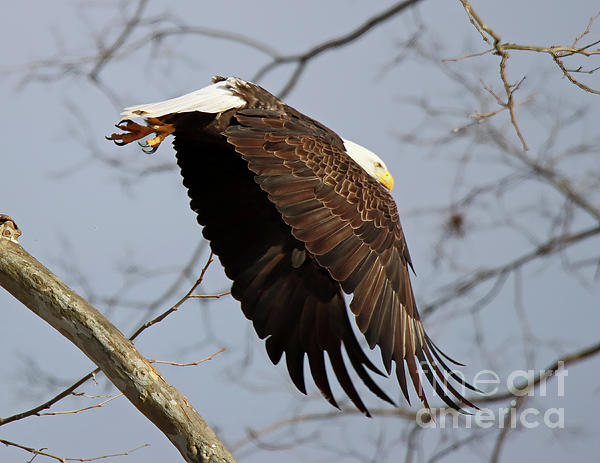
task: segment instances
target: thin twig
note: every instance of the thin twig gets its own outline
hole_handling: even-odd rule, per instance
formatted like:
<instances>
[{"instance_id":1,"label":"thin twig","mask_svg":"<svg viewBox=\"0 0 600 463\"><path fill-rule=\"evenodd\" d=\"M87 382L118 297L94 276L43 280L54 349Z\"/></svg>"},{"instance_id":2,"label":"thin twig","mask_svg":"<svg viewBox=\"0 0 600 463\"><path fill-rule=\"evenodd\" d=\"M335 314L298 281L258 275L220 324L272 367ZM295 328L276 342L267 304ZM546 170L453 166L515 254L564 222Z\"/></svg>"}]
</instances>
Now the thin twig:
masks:
<instances>
[{"instance_id":1,"label":"thin twig","mask_svg":"<svg viewBox=\"0 0 600 463\"><path fill-rule=\"evenodd\" d=\"M205 295L203 294L199 295L193 294L189 296L190 299L194 298L203 299L218 299L224 296L231 295L231 291L221 292L223 293Z\"/></svg>"},{"instance_id":2,"label":"thin twig","mask_svg":"<svg viewBox=\"0 0 600 463\"><path fill-rule=\"evenodd\" d=\"M215 356L225 351L227 348L222 348L214 353L200 360L193 362L185 363L181 363L170 361L164 361L160 360L148 359L149 362L152 363L164 364L183 367L190 366L196 366L204 362L211 360Z\"/></svg>"},{"instance_id":3,"label":"thin twig","mask_svg":"<svg viewBox=\"0 0 600 463\"><path fill-rule=\"evenodd\" d=\"M170 308L158 316L142 325L133 333L129 339L133 341L135 339L144 331L155 324L159 323L172 313L178 310L179 307L189 299L192 294L201 283L208 268L213 261L213 253L211 252L208 259L201 272L199 277L186 294Z\"/></svg>"},{"instance_id":4,"label":"thin twig","mask_svg":"<svg viewBox=\"0 0 600 463\"><path fill-rule=\"evenodd\" d=\"M146 447L150 447L150 444L144 444L134 449L118 453L111 454L88 458L75 458L61 457L43 451L43 449L36 449L3 439L0 439L0 443L9 446L15 447L33 454L48 457L63 463L70 461L79 462L90 462L120 456L125 456Z\"/></svg>"},{"instance_id":5,"label":"thin twig","mask_svg":"<svg viewBox=\"0 0 600 463\"><path fill-rule=\"evenodd\" d=\"M590 19L586 28L574 41L571 47L575 47L578 42L586 35L590 32L592 26L596 19L600 18L600 10L597 14L590 18Z\"/></svg>"},{"instance_id":6,"label":"thin twig","mask_svg":"<svg viewBox=\"0 0 600 463\"><path fill-rule=\"evenodd\" d=\"M121 392L120 394L110 397L103 401L103 402L79 409L64 411L51 412L47 412L39 413L38 416L42 416L70 414L74 414L92 409L101 407L107 403L115 399L124 396Z\"/></svg>"},{"instance_id":7,"label":"thin twig","mask_svg":"<svg viewBox=\"0 0 600 463\"><path fill-rule=\"evenodd\" d=\"M574 84L580 88L591 93L600 95L600 91L593 89L574 78L571 73L567 70L559 57L553 54L553 58L558 67L562 70L565 77Z\"/></svg>"},{"instance_id":8,"label":"thin twig","mask_svg":"<svg viewBox=\"0 0 600 463\"><path fill-rule=\"evenodd\" d=\"M489 43L490 41L485 34L488 34L493 40L494 49L501 58L499 66L500 76L503 83L507 99L506 102L500 103L509 110L511 122L522 145L524 151L528 151L528 146L517 122L514 107L514 92L518 86L509 83L506 72L506 63L509 57L508 53L501 45L501 38L497 33L484 23L482 19L477 14L467 0L460 0L468 15L471 22L486 41Z\"/></svg>"},{"instance_id":9,"label":"thin twig","mask_svg":"<svg viewBox=\"0 0 600 463\"><path fill-rule=\"evenodd\" d=\"M86 375L76 382L49 400L29 410L4 418L0 418L0 426L16 421L20 420L29 416L39 416L41 411L49 408L56 403L73 393L78 388L90 379L94 377L100 370L99 367L92 372Z\"/></svg>"},{"instance_id":10,"label":"thin twig","mask_svg":"<svg viewBox=\"0 0 600 463\"><path fill-rule=\"evenodd\" d=\"M444 62L456 62L475 57L480 57L494 51L494 50L495 49L491 48L484 51L467 55L462 56L457 58L445 58L440 61Z\"/></svg>"}]
</instances>

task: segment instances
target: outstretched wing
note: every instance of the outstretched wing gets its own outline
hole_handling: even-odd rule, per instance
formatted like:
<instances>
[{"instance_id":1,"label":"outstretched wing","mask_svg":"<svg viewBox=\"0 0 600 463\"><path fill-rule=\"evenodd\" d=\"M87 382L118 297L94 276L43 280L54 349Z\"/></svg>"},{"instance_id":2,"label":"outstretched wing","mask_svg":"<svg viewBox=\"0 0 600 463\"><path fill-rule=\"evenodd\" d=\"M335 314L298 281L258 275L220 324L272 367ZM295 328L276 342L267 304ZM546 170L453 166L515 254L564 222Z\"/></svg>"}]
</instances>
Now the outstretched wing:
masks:
<instances>
[{"instance_id":1,"label":"outstretched wing","mask_svg":"<svg viewBox=\"0 0 600 463\"><path fill-rule=\"evenodd\" d=\"M379 346L386 370L390 373L394 362L396 375L405 397L409 400L406 372L424 405L429 406L422 385L418 364L437 394L451 407L459 409L451 395L460 402L473 407L448 381L449 376L463 386L474 389L453 373L443 360L443 355L424 332L413 295L408 268L411 263L395 204L388 192L371 177L346 154L341 139L325 127L290 109L290 111L280 112L258 109L239 110L234 117L238 123L230 125L225 134L228 140L248 163L249 169L256 174L255 179L290 227L294 236L303 243L314 258L342 287L345 292L355 294L350 307L356 318L357 325L366 338L370 347Z\"/></svg>"},{"instance_id":2,"label":"outstretched wing","mask_svg":"<svg viewBox=\"0 0 600 463\"><path fill-rule=\"evenodd\" d=\"M326 399L333 405L339 408L331 389L326 369L325 353L329 359L334 373L344 392L363 413L370 415L354 386L345 364L342 345L352 366L365 385L381 399L394 403L377 385L370 376L368 370L381 374L364 353L355 337L347 312L345 301L339 283L307 252L304 244L293 236L290 227L282 220L281 215L254 181L254 173L248 169L248 163L239 156L212 124L213 116L196 112L166 117L175 129L174 145L184 184L191 199L191 208L196 212L205 237L220 260L228 277L233 280L232 294L241 304L243 312L252 322L259 337L266 340L267 353L274 364L278 363L284 355L290 377L299 390L306 394L303 359L307 358L312 377ZM218 122L227 125L230 114L221 117Z\"/></svg>"}]
</instances>

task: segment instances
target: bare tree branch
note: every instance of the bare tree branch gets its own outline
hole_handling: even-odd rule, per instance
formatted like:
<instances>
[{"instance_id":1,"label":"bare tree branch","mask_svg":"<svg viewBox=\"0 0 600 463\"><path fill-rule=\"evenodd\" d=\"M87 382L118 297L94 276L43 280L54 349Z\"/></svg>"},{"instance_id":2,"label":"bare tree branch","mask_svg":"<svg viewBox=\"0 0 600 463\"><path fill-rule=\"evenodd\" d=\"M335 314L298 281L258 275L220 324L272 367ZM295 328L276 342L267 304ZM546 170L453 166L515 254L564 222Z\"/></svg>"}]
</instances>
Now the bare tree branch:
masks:
<instances>
[{"instance_id":1,"label":"bare tree branch","mask_svg":"<svg viewBox=\"0 0 600 463\"><path fill-rule=\"evenodd\" d=\"M503 423L496 439L490 458L490 463L498 463L502 449L507 440L506 440L508 433L511 429L510 422L512 418L508 415L504 417ZM520 409L525 401L525 397L518 397L515 401L514 410Z\"/></svg>"},{"instance_id":2,"label":"bare tree branch","mask_svg":"<svg viewBox=\"0 0 600 463\"><path fill-rule=\"evenodd\" d=\"M515 111L514 92L518 89L520 82L513 84L509 83L506 72L506 64L509 58L508 50L532 51L550 54L557 65L568 79L580 88L591 93L600 94L600 91L593 89L579 81L572 75L573 72L586 72L590 74L599 68L588 71L584 71L580 68L574 71L569 71L564 64L562 59L569 56L578 55L589 57L595 55L600 55L600 48L589 50L600 43L600 41L596 41L582 47L575 48L578 41L588 34L594 21L600 16L600 12L590 19L584 32L577 37L571 46L562 46L542 47L516 44L512 43L502 43L500 36L484 22L480 16L476 13L468 0L460 0L471 22L486 42L491 44L493 48L484 52L470 55L461 58L445 61L456 61L460 59L482 55L492 51L501 57L499 68L501 80L503 84L507 100L505 102L497 98L500 105L509 111L511 122L521 142L523 150L527 151L528 147L516 119Z\"/></svg>"},{"instance_id":3,"label":"bare tree branch","mask_svg":"<svg viewBox=\"0 0 600 463\"><path fill-rule=\"evenodd\" d=\"M101 314L25 251L20 245L8 239L0 238L0 285L35 313L56 329L98 365L115 386L151 421L160 429L179 451L187 462L204 462L208 461L231 462L235 459L184 396L164 379L117 329Z\"/></svg>"},{"instance_id":4,"label":"bare tree branch","mask_svg":"<svg viewBox=\"0 0 600 463\"><path fill-rule=\"evenodd\" d=\"M135 30L140 21L147 3L147 0L139 0L136 10L130 19L126 21L122 31L109 47L101 51L99 58L93 68L89 73L88 76L92 81L97 82L99 74L107 62L111 60L115 52L120 48L121 48L128 38Z\"/></svg>"},{"instance_id":5,"label":"bare tree branch","mask_svg":"<svg viewBox=\"0 0 600 463\"><path fill-rule=\"evenodd\" d=\"M551 238L534 249L508 262L495 267L479 270L472 275L464 279L453 284L446 289L445 294L424 306L421 312L424 317L428 316L442 306L470 291L481 284L493 278L505 275L515 270L536 259L550 255L560 251L567 246L600 234L600 226L594 226L587 229L574 233Z\"/></svg>"},{"instance_id":6,"label":"bare tree branch","mask_svg":"<svg viewBox=\"0 0 600 463\"><path fill-rule=\"evenodd\" d=\"M296 63L295 69L283 88L277 95L281 98L285 98L293 88L310 60L329 50L341 47L353 42L383 22L393 17L407 8L418 3L423 0L405 0L394 5L390 8L370 18L359 27L352 31L337 38L326 41L316 46L301 54L288 55L275 57L272 61L264 66L257 72L253 78L254 81L260 81L268 73L276 68L285 64Z\"/></svg>"},{"instance_id":7,"label":"bare tree branch","mask_svg":"<svg viewBox=\"0 0 600 463\"><path fill-rule=\"evenodd\" d=\"M130 48L140 48L148 42L157 42L171 36L188 35L199 35L207 37L222 39L247 46L268 56L275 58L280 55L278 51L266 43L255 39L253 37L229 31L224 31L206 27L190 26L176 21L175 25L154 31L138 40L133 43Z\"/></svg>"},{"instance_id":8,"label":"bare tree branch","mask_svg":"<svg viewBox=\"0 0 600 463\"><path fill-rule=\"evenodd\" d=\"M598 221L600 221L600 207L595 205L583 195L576 191L571 182L568 178L560 174L557 170L550 167L537 160L528 157L526 153L514 151L508 151L508 153L520 160L523 164L535 174L536 178L540 178L553 187L566 198L571 201L589 214Z\"/></svg>"},{"instance_id":9,"label":"bare tree branch","mask_svg":"<svg viewBox=\"0 0 600 463\"><path fill-rule=\"evenodd\" d=\"M521 394L529 391L535 388L544 380L552 376L559 368L574 364L600 354L600 341L577 351L562 356L554 361L543 370L536 374L529 382L515 386L515 389ZM515 395L510 391L506 392L500 392L496 394L483 397L473 398L473 401L480 404L496 402L515 399Z\"/></svg>"},{"instance_id":10,"label":"bare tree branch","mask_svg":"<svg viewBox=\"0 0 600 463\"><path fill-rule=\"evenodd\" d=\"M526 383L515 385L515 391L499 392L495 394L486 396L478 396L468 399L474 403L483 404L518 399L526 393L535 388L543 381L551 377L560 368L572 365L600 354L600 342L586 347L582 349L560 357L552 362L546 369L542 370ZM237 450L258 438L271 434L283 428L303 422L317 422L342 417L360 412L350 408L342 408L342 413L336 412L299 414L273 423L260 429L248 429L248 437L233 443L230 448ZM396 409L371 409L374 416L385 417L398 417L414 422L417 416L417 411L400 407ZM452 444L449 449L444 450L440 455L434 455L431 461L436 460L452 448L456 448L457 444ZM464 441L467 442L475 436L470 436ZM518 391L519 397L512 393ZM424 422L426 417L423 417Z\"/></svg>"},{"instance_id":11,"label":"bare tree branch","mask_svg":"<svg viewBox=\"0 0 600 463\"><path fill-rule=\"evenodd\" d=\"M470 20L482 36L485 41L489 43L490 41L485 34L492 36L494 49L496 50L497 54L501 56L500 66L500 75L503 83L507 98L506 102L501 102L502 106L507 108L510 114L511 121L522 144L523 149L527 151L528 147L517 122L514 107L514 91L518 88L518 84L509 84L506 72L506 63L509 57L508 52L501 47L501 37L485 24L473 9L467 0L460 0L468 14Z\"/></svg>"},{"instance_id":12,"label":"bare tree branch","mask_svg":"<svg viewBox=\"0 0 600 463\"><path fill-rule=\"evenodd\" d=\"M147 329L160 322L173 313L187 300L195 297L202 298L219 298L229 293L222 293L214 295L194 295L193 293L204 279L204 276L209 266L213 261L212 251L201 272L200 276L188 292L175 304L167 310L152 320L141 325L129 338L130 342L134 340ZM97 368L49 400L29 410L4 418L0 418L0 426L7 424L11 422L20 420L29 416L40 416L42 410L49 409L52 405L69 396L74 395L74 391L101 371L100 368ZM3 233L8 237L8 231L16 228L18 232L17 238L21 233L16 225L8 215L0 215L0 224L4 224Z\"/></svg>"}]
</instances>

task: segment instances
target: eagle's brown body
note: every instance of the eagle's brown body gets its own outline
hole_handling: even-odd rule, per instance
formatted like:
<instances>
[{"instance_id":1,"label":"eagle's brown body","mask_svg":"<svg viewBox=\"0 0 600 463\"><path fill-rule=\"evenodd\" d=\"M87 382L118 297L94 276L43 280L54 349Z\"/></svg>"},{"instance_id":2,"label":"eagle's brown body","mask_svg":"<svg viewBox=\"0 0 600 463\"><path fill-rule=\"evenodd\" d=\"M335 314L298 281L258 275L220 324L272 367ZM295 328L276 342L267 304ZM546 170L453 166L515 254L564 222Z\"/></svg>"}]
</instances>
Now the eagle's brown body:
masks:
<instances>
[{"instance_id":1,"label":"eagle's brown body","mask_svg":"<svg viewBox=\"0 0 600 463\"><path fill-rule=\"evenodd\" d=\"M267 351L274 364L284 355L291 379L299 390L306 392L303 370L306 356L315 383L329 402L336 406L325 368L325 352L342 389L362 412L368 412L353 384L342 356L342 344L355 371L367 387L383 400L393 402L373 381L368 371L380 373L363 352L350 325L343 292L354 295L350 308L370 347L379 346L385 368L390 374L393 366L404 396L408 399L407 372L421 400L428 406L421 384L418 361L430 383L446 403L457 408L448 391L460 401L470 405L447 381L448 369L435 346L424 332L416 307L409 274L410 258L394 201L385 188L348 155L344 141L329 129L286 105L258 86L237 79L228 91L242 102L221 112L185 111L160 114L159 104L136 107L129 112L132 116L155 117L175 135L174 146L183 179L205 237L233 282L232 295L240 301L244 313L253 323L259 337L266 340Z\"/></svg>"}]
</instances>

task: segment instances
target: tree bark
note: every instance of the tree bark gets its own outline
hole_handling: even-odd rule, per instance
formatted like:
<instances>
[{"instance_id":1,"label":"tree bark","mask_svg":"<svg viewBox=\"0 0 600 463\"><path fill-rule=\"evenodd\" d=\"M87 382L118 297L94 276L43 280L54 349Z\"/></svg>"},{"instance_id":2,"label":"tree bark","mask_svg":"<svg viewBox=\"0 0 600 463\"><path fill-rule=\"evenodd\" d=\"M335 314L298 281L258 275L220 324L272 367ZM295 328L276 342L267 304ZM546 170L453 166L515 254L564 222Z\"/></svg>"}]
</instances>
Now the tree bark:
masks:
<instances>
[{"instance_id":1,"label":"tree bark","mask_svg":"<svg viewBox=\"0 0 600 463\"><path fill-rule=\"evenodd\" d=\"M15 240L0 236L0 285L74 344L104 372L108 378L127 398L130 402L158 427L179 451L187 462L219 463L236 461L225 446L183 395L162 377L135 348L129 340L99 312L80 296L70 289L51 272L25 251Z\"/></svg>"}]
</instances>

